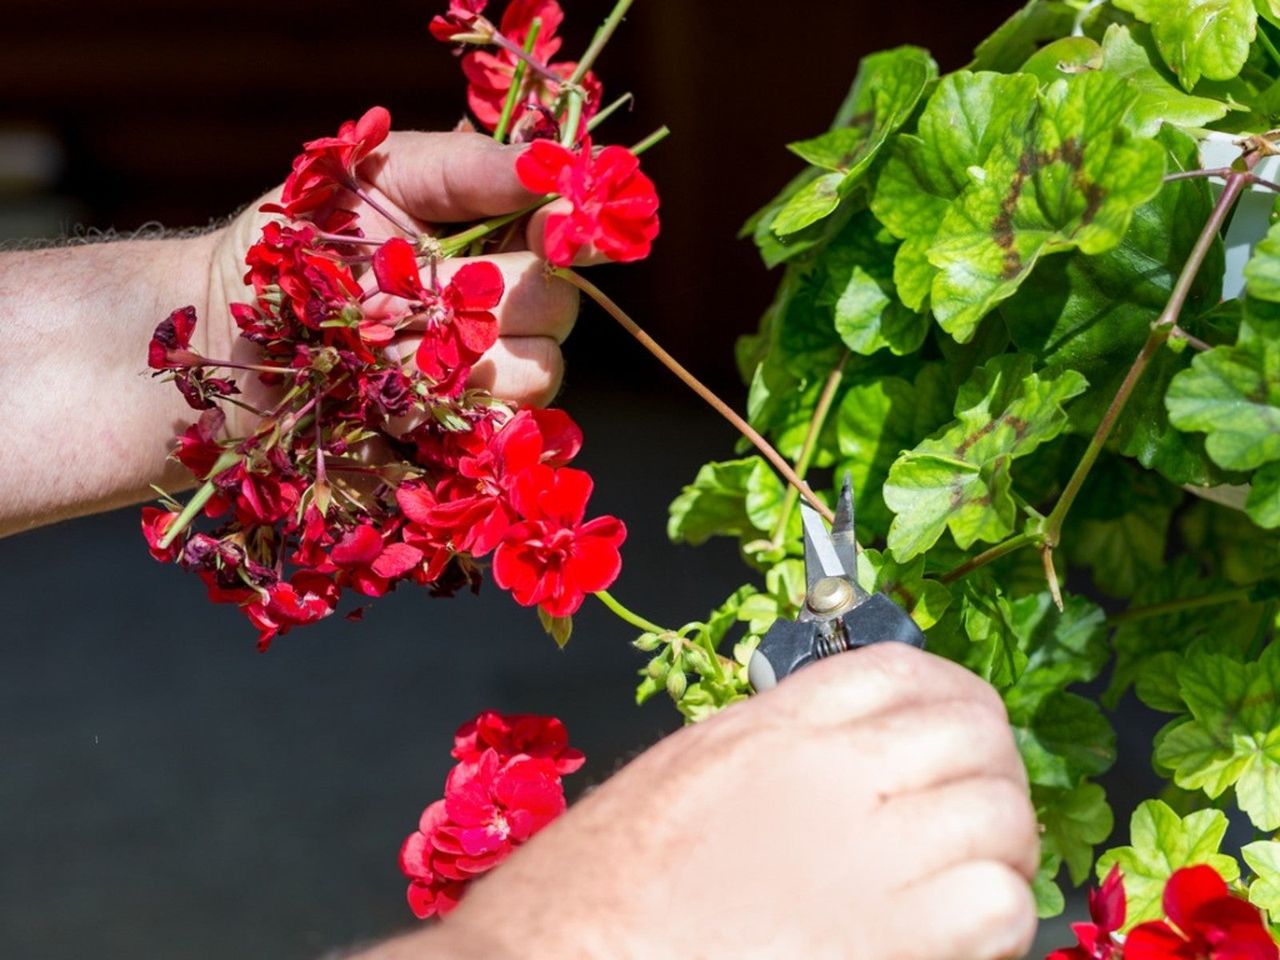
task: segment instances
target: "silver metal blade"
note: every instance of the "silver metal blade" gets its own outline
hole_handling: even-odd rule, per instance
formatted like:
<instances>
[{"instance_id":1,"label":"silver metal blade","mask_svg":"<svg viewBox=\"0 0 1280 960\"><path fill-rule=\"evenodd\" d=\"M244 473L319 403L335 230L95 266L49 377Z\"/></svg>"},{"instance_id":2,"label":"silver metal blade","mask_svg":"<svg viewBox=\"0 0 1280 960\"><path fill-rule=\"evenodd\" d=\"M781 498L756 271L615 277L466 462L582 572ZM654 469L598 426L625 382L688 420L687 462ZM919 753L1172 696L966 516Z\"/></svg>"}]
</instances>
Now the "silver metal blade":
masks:
<instances>
[{"instance_id":1,"label":"silver metal blade","mask_svg":"<svg viewBox=\"0 0 1280 960\"><path fill-rule=\"evenodd\" d=\"M825 577L847 577L846 572L841 562L831 538L820 515L810 505L801 502L801 511L804 531L806 587L810 593L818 582Z\"/></svg>"},{"instance_id":2,"label":"silver metal blade","mask_svg":"<svg viewBox=\"0 0 1280 960\"><path fill-rule=\"evenodd\" d=\"M843 568L845 576L852 581L860 597L866 595L857 584L857 547L855 525L855 509L851 475L846 471L841 493L838 500L831 532L831 538L835 552Z\"/></svg>"}]
</instances>

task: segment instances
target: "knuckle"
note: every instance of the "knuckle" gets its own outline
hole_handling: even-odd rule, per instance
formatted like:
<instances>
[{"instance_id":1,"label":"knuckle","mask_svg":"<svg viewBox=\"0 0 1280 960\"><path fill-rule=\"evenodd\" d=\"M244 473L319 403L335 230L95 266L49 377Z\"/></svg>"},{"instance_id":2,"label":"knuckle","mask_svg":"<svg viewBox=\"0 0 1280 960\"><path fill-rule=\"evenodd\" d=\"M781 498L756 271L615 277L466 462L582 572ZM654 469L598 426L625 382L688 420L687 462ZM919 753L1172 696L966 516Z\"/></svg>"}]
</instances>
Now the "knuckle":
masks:
<instances>
[{"instance_id":1,"label":"knuckle","mask_svg":"<svg viewBox=\"0 0 1280 960\"><path fill-rule=\"evenodd\" d=\"M1012 939L1011 952L1020 955L1030 949L1036 926L1036 908L1029 885L1021 875L1005 864L992 861L975 864L971 877L978 899L976 910L988 928L1002 930Z\"/></svg>"},{"instance_id":2,"label":"knuckle","mask_svg":"<svg viewBox=\"0 0 1280 960\"><path fill-rule=\"evenodd\" d=\"M858 652L857 657L840 658L836 657L830 659L837 661L844 659L848 667L853 668L855 659L857 668L875 670L896 681L915 681L922 672L928 669L927 659L921 652L905 643L879 643L865 648Z\"/></svg>"}]
</instances>

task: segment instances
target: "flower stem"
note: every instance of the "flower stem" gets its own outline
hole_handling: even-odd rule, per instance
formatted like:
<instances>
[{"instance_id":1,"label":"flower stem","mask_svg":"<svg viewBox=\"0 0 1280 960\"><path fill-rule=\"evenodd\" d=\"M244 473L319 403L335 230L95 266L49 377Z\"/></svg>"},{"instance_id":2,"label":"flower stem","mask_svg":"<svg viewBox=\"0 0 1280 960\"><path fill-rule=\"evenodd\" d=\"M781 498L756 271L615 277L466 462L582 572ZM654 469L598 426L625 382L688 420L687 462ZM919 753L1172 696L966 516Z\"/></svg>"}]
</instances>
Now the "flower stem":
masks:
<instances>
[{"instance_id":1,"label":"flower stem","mask_svg":"<svg viewBox=\"0 0 1280 960\"><path fill-rule=\"evenodd\" d=\"M573 85L580 84L615 32L634 0L617 0L613 9L596 32L590 45L578 62L576 67L568 82Z\"/></svg>"},{"instance_id":2,"label":"flower stem","mask_svg":"<svg viewBox=\"0 0 1280 960\"><path fill-rule=\"evenodd\" d=\"M576 272L563 268L550 268L550 274L569 283L588 295L687 386L732 424L745 438L751 442L791 485L795 487L828 522L834 521L834 514L813 492L805 482L769 442L745 420L691 373L640 327L636 322L599 288Z\"/></svg>"},{"instance_id":3,"label":"flower stem","mask_svg":"<svg viewBox=\"0 0 1280 960\"><path fill-rule=\"evenodd\" d=\"M356 181L352 180L346 184L348 189L395 227L416 240L420 236L419 231L405 224L402 220L392 213L383 205L372 197L368 190Z\"/></svg>"},{"instance_id":4,"label":"flower stem","mask_svg":"<svg viewBox=\"0 0 1280 960\"><path fill-rule=\"evenodd\" d=\"M588 132L593 131L620 109L634 101L634 94L626 93L596 113L588 122L587 126Z\"/></svg>"},{"instance_id":5,"label":"flower stem","mask_svg":"<svg viewBox=\"0 0 1280 960\"><path fill-rule=\"evenodd\" d=\"M215 484L211 478L201 486L189 501L175 520L170 524L157 546L162 550L167 549L172 543L191 523L212 497L217 489Z\"/></svg>"},{"instance_id":6,"label":"flower stem","mask_svg":"<svg viewBox=\"0 0 1280 960\"><path fill-rule=\"evenodd\" d=\"M1024 547L1039 543L1041 538L1039 533L1023 533L1012 537L974 557L945 574L939 580L944 584L949 584L961 579L974 571Z\"/></svg>"},{"instance_id":7,"label":"flower stem","mask_svg":"<svg viewBox=\"0 0 1280 960\"><path fill-rule=\"evenodd\" d=\"M517 59L514 87L522 75L519 69L521 65L533 70L545 81L558 85L565 83L564 78L553 72L548 65L534 57L532 53L537 31L530 29L530 36L534 39L528 39L523 48L498 30L494 31L492 42L497 46L505 50ZM535 18L539 31L541 27L540 18Z\"/></svg>"},{"instance_id":8,"label":"flower stem","mask_svg":"<svg viewBox=\"0 0 1280 960\"><path fill-rule=\"evenodd\" d=\"M668 126L664 125L634 145L630 148L631 152L637 156L642 154L652 147L664 140L671 132Z\"/></svg>"},{"instance_id":9,"label":"flower stem","mask_svg":"<svg viewBox=\"0 0 1280 960\"><path fill-rule=\"evenodd\" d=\"M1264 50L1276 65L1280 67L1280 50L1278 50L1265 29L1262 21L1260 18L1257 28L1257 37Z\"/></svg>"},{"instance_id":10,"label":"flower stem","mask_svg":"<svg viewBox=\"0 0 1280 960\"><path fill-rule=\"evenodd\" d=\"M519 60L514 69L512 83L505 100L500 118L492 137L501 144L506 138L516 105L522 93L524 78L528 68L527 57L531 56L542 27L541 17L535 17L530 24L523 51L526 57Z\"/></svg>"},{"instance_id":11,"label":"flower stem","mask_svg":"<svg viewBox=\"0 0 1280 960\"><path fill-rule=\"evenodd\" d=\"M1249 590L1237 589L1202 596L1182 598L1143 607L1130 608L1108 618L1109 625L1117 625L1145 620L1167 615L1205 607L1223 605L1249 600Z\"/></svg>"},{"instance_id":12,"label":"flower stem","mask_svg":"<svg viewBox=\"0 0 1280 960\"><path fill-rule=\"evenodd\" d=\"M1187 260L1164 309L1152 324L1148 337L1097 428L1060 498L1045 523L1043 542L1051 549L1058 545L1065 519L1090 472L1108 441L1123 410L1152 360L1167 341L1179 318L1200 270L1233 206L1250 181L1251 175L1246 171L1234 172L1227 178L1226 185Z\"/></svg>"},{"instance_id":13,"label":"flower stem","mask_svg":"<svg viewBox=\"0 0 1280 960\"><path fill-rule=\"evenodd\" d=\"M795 465L796 474L804 479L816 453L818 440L823 430L843 376L843 372L851 353L846 350L828 378L820 395L798 458ZM782 544L799 496L798 488L789 485L783 501L780 515L771 539L772 546L776 549Z\"/></svg>"},{"instance_id":14,"label":"flower stem","mask_svg":"<svg viewBox=\"0 0 1280 960\"><path fill-rule=\"evenodd\" d=\"M662 634L671 632L635 613L623 605L607 591L602 590L594 594L608 609L625 622L634 627L646 632Z\"/></svg>"}]
</instances>

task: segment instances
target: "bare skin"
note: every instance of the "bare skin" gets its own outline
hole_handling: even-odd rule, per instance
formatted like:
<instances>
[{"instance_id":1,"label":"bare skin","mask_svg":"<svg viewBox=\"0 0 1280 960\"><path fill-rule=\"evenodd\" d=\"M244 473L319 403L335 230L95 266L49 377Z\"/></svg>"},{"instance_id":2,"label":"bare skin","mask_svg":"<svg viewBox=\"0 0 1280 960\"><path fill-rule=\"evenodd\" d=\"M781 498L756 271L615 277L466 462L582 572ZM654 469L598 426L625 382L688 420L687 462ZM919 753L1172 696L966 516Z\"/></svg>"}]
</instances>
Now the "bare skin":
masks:
<instances>
[{"instance_id":1,"label":"bare skin","mask_svg":"<svg viewBox=\"0 0 1280 960\"><path fill-rule=\"evenodd\" d=\"M888 645L824 660L769 692L657 744L588 796L473 889L451 917L363 954L363 960L554 958L890 958L894 960L997 960L1027 951L1036 925L1029 883L1038 863L1038 835L1024 775L1000 699L991 688L957 665L908 648ZM194 303L202 316L194 345L213 358L241 348L224 304L244 297L242 259L261 223L252 209L224 229L195 239L128 242L0 255L0 423L6 424L9 456L0 461L0 535L149 498L152 482L179 489L184 479L166 460L175 433L192 418L176 391L146 377L143 356L154 325L176 306ZM532 201L513 175L513 150L468 134L394 134L365 167L379 198L423 227L507 213ZM534 217L522 247L490 257L504 272L508 291L498 311L502 339L475 370L474 382L518 403L545 403L557 390L563 368L559 345L572 328L578 300L567 284L547 283L537 256L546 214Z\"/></svg>"}]
</instances>

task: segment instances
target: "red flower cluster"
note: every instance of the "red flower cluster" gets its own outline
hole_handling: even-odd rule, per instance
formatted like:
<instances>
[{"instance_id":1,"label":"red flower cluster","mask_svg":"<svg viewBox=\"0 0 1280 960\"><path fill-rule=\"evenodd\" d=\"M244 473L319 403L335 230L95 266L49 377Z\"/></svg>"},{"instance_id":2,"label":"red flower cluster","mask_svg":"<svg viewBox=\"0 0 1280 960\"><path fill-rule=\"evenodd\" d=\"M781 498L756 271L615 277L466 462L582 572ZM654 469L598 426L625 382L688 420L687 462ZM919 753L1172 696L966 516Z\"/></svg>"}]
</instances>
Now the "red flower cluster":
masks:
<instances>
[{"instance_id":1,"label":"red flower cluster","mask_svg":"<svg viewBox=\"0 0 1280 960\"><path fill-rule=\"evenodd\" d=\"M245 259L255 300L230 306L242 336L257 346L262 360L252 365L204 357L190 346L198 322L193 308L178 310L160 324L149 347L149 365L174 380L192 406L205 412L179 439L175 456L204 484L196 507L214 528L195 532L196 510L146 508L142 526L152 556L198 574L215 602L238 604L257 629L263 650L277 635L332 615L344 593L375 599L407 581L446 595L467 584L478 588L479 560L496 551L497 581L525 605L539 605L551 617L570 617L587 593L604 589L618 576L625 527L612 517L583 521L590 478L566 466L581 448L581 431L563 411L517 411L466 384L473 366L499 337L495 311L505 294L502 274L492 262L471 262L440 283L435 263L424 276L421 238L367 241L353 212L340 206L345 197L361 194L358 163L385 138L390 118L377 107L332 137L310 142L295 163L281 204L268 209L294 217L292 223L269 222ZM281 396L248 437L224 438L226 418L216 405L238 391L234 381L211 374L229 368L257 374ZM393 347L402 333L420 336L415 369L405 367Z\"/></svg>"},{"instance_id":2,"label":"red flower cluster","mask_svg":"<svg viewBox=\"0 0 1280 960\"><path fill-rule=\"evenodd\" d=\"M547 260L555 266L570 267L581 248L591 243L603 254L614 261L625 262L646 258L659 231L658 198L653 182L639 170L639 159L626 148L611 145L594 154L588 139L576 153L548 140L535 141L517 161L516 169L521 182L532 192L558 194L572 203L572 212L549 214L545 238Z\"/></svg>"},{"instance_id":3,"label":"red flower cluster","mask_svg":"<svg viewBox=\"0 0 1280 960\"><path fill-rule=\"evenodd\" d=\"M557 130L554 111L565 84L576 70L577 63L551 61L562 45L562 39L556 35L565 15L557 0L512 0L497 27L482 16L488 0L451 0L447 13L434 17L429 28L436 38L446 42L470 42L485 46L464 55L461 67L468 81L467 100L472 112L483 127L491 131L497 126L521 59L527 65L511 119L517 142L532 139L535 131ZM584 94L583 122L596 113L604 90L595 76L588 71L580 83ZM524 53L533 20L540 19L541 27L531 51Z\"/></svg>"},{"instance_id":4,"label":"red flower cluster","mask_svg":"<svg viewBox=\"0 0 1280 960\"><path fill-rule=\"evenodd\" d=\"M498 865L518 847L558 816L566 807L561 777L579 769L585 760L580 752L569 747L564 726L557 718L528 715L504 716L489 710L458 730L453 753L459 761L446 780L445 795L424 810L417 830L405 839L400 852L400 868L410 881L407 893L410 908L420 918L446 914L456 906L468 882Z\"/></svg>"},{"instance_id":5,"label":"red flower cluster","mask_svg":"<svg viewBox=\"0 0 1280 960\"><path fill-rule=\"evenodd\" d=\"M1118 868L1113 868L1099 891L1090 892L1089 903L1092 923L1073 924L1079 945L1052 952L1046 960L1135 960L1278 960L1280 951L1257 907L1233 894L1213 867L1198 865L1177 870L1168 881L1162 898L1166 919L1139 924L1123 937L1114 937L1125 921L1125 896Z\"/></svg>"}]
</instances>

